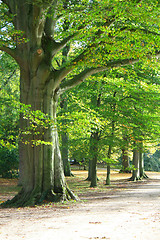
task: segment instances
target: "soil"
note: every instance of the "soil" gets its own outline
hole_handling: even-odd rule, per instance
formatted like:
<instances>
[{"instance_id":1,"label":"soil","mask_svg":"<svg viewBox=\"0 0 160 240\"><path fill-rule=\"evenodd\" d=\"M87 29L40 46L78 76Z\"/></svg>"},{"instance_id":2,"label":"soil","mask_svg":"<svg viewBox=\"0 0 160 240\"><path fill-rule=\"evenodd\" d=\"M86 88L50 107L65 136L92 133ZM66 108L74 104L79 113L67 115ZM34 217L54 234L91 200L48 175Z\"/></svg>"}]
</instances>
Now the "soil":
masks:
<instances>
[{"instance_id":1,"label":"soil","mask_svg":"<svg viewBox=\"0 0 160 240\"><path fill-rule=\"evenodd\" d=\"M5 209L0 209L0 239L5 240L54 240L52 239L59 240L97 239L126 240L160 240L160 173L148 173L150 179L144 181L129 183L125 180L118 181L117 187L113 187L110 191L104 192L87 192L80 195L81 202L59 205L53 204L35 207L23 208L13 209L15 208ZM6 197L0 196L4 199Z\"/></svg>"}]
</instances>

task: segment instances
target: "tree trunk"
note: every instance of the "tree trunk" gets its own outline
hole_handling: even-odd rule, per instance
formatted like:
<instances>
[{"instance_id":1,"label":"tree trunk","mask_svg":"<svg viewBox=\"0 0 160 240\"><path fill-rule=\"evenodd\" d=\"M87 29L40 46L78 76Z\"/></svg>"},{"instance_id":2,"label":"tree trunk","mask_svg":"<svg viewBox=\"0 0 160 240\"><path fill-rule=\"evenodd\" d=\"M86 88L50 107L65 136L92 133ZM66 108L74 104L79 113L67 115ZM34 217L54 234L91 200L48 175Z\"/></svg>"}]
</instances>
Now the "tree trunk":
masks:
<instances>
[{"instance_id":1,"label":"tree trunk","mask_svg":"<svg viewBox=\"0 0 160 240\"><path fill-rule=\"evenodd\" d=\"M107 164L107 174L106 181L106 185L110 185L110 171L111 167L110 169L110 164Z\"/></svg>"},{"instance_id":2,"label":"tree trunk","mask_svg":"<svg viewBox=\"0 0 160 240\"><path fill-rule=\"evenodd\" d=\"M122 167L121 172L128 173L130 172L129 167L130 167L129 163L128 150L124 149L122 149Z\"/></svg>"},{"instance_id":3,"label":"tree trunk","mask_svg":"<svg viewBox=\"0 0 160 240\"><path fill-rule=\"evenodd\" d=\"M106 181L106 185L110 185L110 169L111 171L110 163L107 163L107 172ZM108 159L112 158L111 157L112 146L110 145L109 144L108 154L107 155Z\"/></svg>"},{"instance_id":4,"label":"tree trunk","mask_svg":"<svg viewBox=\"0 0 160 240\"><path fill-rule=\"evenodd\" d=\"M128 148L128 138L123 132L123 138L122 153L122 170L121 168L120 172L128 173L132 171L129 170L130 165L129 164Z\"/></svg>"},{"instance_id":5,"label":"tree trunk","mask_svg":"<svg viewBox=\"0 0 160 240\"><path fill-rule=\"evenodd\" d=\"M134 181L139 180L140 179L140 175L139 162L139 151L136 149L134 149L133 152L133 159L134 171L133 169L131 180Z\"/></svg>"},{"instance_id":6,"label":"tree trunk","mask_svg":"<svg viewBox=\"0 0 160 240\"><path fill-rule=\"evenodd\" d=\"M63 163L64 171L65 176L72 176L69 160L69 155L68 150L69 146L68 142L69 144L69 136L67 132L63 131L61 134L62 143L62 147L61 150ZM60 106L62 110L63 111L67 110L67 96L63 94L61 97ZM62 120L62 124L65 125L65 120Z\"/></svg>"},{"instance_id":7,"label":"tree trunk","mask_svg":"<svg viewBox=\"0 0 160 240\"><path fill-rule=\"evenodd\" d=\"M68 155L68 133L65 133L65 132L61 134L62 142L62 146L61 150L63 163L64 173L65 176L72 176L70 165Z\"/></svg>"},{"instance_id":8,"label":"tree trunk","mask_svg":"<svg viewBox=\"0 0 160 240\"><path fill-rule=\"evenodd\" d=\"M144 156L143 152L139 152L139 156L140 166L140 179L144 178L148 178L148 177L145 172L144 169Z\"/></svg>"},{"instance_id":9,"label":"tree trunk","mask_svg":"<svg viewBox=\"0 0 160 240\"><path fill-rule=\"evenodd\" d=\"M86 180L87 181L91 181L91 161L93 160L89 159L88 168L88 176Z\"/></svg>"},{"instance_id":10,"label":"tree trunk","mask_svg":"<svg viewBox=\"0 0 160 240\"><path fill-rule=\"evenodd\" d=\"M91 140L91 153L90 153L92 157L91 162L91 169L90 167L91 174L90 172L91 176L91 183L90 187L96 187L97 185L97 168L98 152L98 143L99 139L98 136L98 132L94 132L96 133L92 133Z\"/></svg>"},{"instance_id":11,"label":"tree trunk","mask_svg":"<svg viewBox=\"0 0 160 240\"><path fill-rule=\"evenodd\" d=\"M22 140L19 145L20 157L20 184L22 185L22 189L20 193L7 204L18 206L22 206L33 205L41 203L45 200L52 201L66 200L71 198L76 199L76 198L68 188L65 181L63 167L59 145L58 135L56 125L56 112L58 97L55 92L50 91L50 87L44 86L46 87L41 89L32 84L27 92L27 87L24 83L32 82L33 83L40 79L34 77L34 81L30 81L30 79L26 79L22 72L21 74L21 102L27 105L30 103L32 110L39 110L48 115L54 122L53 124L46 129L39 129L39 134L37 135L34 133L27 135L22 135ZM28 119L24 119L21 115L20 122L21 127L24 131L28 128L30 124ZM34 145L32 141L36 141L40 139L45 142L52 143L47 145L46 144Z\"/></svg>"}]
</instances>

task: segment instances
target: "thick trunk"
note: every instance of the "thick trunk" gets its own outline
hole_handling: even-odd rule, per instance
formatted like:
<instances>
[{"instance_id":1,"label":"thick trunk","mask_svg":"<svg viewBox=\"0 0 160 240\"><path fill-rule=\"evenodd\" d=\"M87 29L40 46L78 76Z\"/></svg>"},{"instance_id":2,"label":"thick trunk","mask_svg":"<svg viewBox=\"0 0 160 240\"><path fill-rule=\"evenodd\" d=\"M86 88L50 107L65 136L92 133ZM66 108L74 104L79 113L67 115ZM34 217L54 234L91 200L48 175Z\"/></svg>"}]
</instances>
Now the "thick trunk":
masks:
<instances>
[{"instance_id":1,"label":"thick trunk","mask_svg":"<svg viewBox=\"0 0 160 240\"><path fill-rule=\"evenodd\" d=\"M41 89L37 87L32 83L27 91L27 85L23 84L30 82L30 79L26 79L22 73L21 78L21 99L22 103L31 105L32 110L39 110L48 115L53 121L53 125L50 125L47 129L43 128L37 126L38 131L38 135L34 133L26 135L22 135L22 140L19 145L20 157L20 182L22 189L20 193L13 199L7 204L18 206L23 206L32 205L40 203L44 200L52 201L65 200L72 198L77 199L68 188L65 181L63 167L59 145L58 135L55 121L56 117L56 109L57 105L58 97L55 92L50 91L47 87ZM20 122L21 128L25 131L30 125L29 120L25 119L21 116ZM35 141L40 140L50 144L46 145L47 144L34 145L32 141ZM39 80L35 78L35 82Z\"/></svg>"}]
</instances>

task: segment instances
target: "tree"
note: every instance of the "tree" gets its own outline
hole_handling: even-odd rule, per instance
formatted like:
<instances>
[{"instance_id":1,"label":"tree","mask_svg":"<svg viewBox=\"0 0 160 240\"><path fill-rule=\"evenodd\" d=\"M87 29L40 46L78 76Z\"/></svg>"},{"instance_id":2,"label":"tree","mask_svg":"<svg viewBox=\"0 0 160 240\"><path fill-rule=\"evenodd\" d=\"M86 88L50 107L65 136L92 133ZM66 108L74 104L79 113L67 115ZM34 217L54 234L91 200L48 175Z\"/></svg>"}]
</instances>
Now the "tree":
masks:
<instances>
[{"instance_id":1,"label":"tree","mask_svg":"<svg viewBox=\"0 0 160 240\"><path fill-rule=\"evenodd\" d=\"M90 168L94 167L93 172L93 181L91 184L92 187L97 185L96 178L96 164L91 163L104 158L107 163L108 174L107 175L106 184L110 183L110 167L113 163L111 156L112 150L117 149L122 149L124 153L125 163L123 170L130 171L128 164L129 161L127 152L135 147L134 139L137 139L138 160L140 169L138 178L146 177L143 165L143 151L146 151L141 145L143 139L145 147L150 141L157 141L157 135L153 133L158 133L159 125L157 121L159 118L158 110L159 106L155 103L159 102L159 90L158 83L159 85L158 68L151 68L151 64L144 64L140 63L130 67L120 68L113 71L107 76L111 78L99 75L92 77L79 86L73 91L77 96L78 101L77 111L80 111L80 105L84 115L87 111L86 119L90 121L90 128L88 127L86 131L86 140L90 131L91 131L90 141L86 142L89 147L90 145L90 151L85 148L81 145L79 151L89 157L89 172L87 180L92 180ZM79 130L77 137L75 132L71 134L71 139L74 134L74 141L80 145L80 140L84 142L84 138L79 140L82 129ZM76 122L73 126L74 130L80 128L80 124ZM108 152L103 150L108 148ZM84 122L82 123L84 127Z\"/></svg>"},{"instance_id":2,"label":"tree","mask_svg":"<svg viewBox=\"0 0 160 240\"><path fill-rule=\"evenodd\" d=\"M0 49L11 55L16 61L20 68L20 101L26 105L31 105L31 109L36 111L40 110L54 120L54 125L47 128L44 133L42 129L38 135L30 134L22 136L29 144L24 144L22 140L19 145L20 157L20 182L22 186L22 190L9 204L14 204L17 206L23 206L35 204L43 201L44 199L52 201L59 199L66 199L75 198L73 194L67 187L65 182L60 153L58 136L56 126L56 110L59 96L65 91L79 84L92 74L127 64L132 64L149 55L155 54L159 57L159 18L157 17L159 13L159 3L155 1L120 1L115 0L111 1L73 1L23 0L4 0L0 3L1 9L1 40ZM68 43L72 44L72 48L67 62L58 68L52 64L53 60ZM20 122L21 129L27 128L29 124L29 120L25 119L21 115ZM31 143L39 139L45 142L52 142L52 145L40 145L36 146ZM62 27L65 21L69 21L69 29L63 31ZM62 81L68 76L67 81Z\"/></svg>"}]
</instances>

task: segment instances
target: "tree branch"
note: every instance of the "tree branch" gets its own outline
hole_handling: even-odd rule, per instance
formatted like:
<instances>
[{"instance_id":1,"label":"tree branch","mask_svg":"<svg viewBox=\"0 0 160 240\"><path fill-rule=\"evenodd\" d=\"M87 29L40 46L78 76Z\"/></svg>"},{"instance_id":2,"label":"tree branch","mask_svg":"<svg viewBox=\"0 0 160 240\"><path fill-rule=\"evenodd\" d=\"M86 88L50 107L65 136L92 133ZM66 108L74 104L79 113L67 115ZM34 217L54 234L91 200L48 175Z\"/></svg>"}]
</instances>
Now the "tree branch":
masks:
<instances>
[{"instance_id":1,"label":"tree branch","mask_svg":"<svg viewBox=\"0 0 160 240\"><path fill-rule=\"evenodd\" d=\"M147 34L152 34L153 35L160 36L160 34L150 30L143 28L136 27L138 28L134 27L136 28L132 28L130 27L126 26L122 28L121 27L120 31L129 30L130 32L134 32L138 30L143 32Z\"/></svg>"},{"instance_id":2,"label":"tree branch","mask_svg":"<svg viewBox=\"0 0 160 240\"><path fill-rule=\"evenodd\" d=\"M85 54L87 51L88 50L84 50L83 52L74 59L73 59L69 65L69 66L64 67L56 72L55 75L55 85L58 87L62 80L74 69L79 61L82 60L85 55Z\"/></svg>"},{"instance_id":3,"label":"tree branch","mask_svg":"<svg viewBox=\"0 0 160 240\"><path fill-rule=\"evenodd\" d=\"M123 66L131 64L134 64L140 60L138 59L134 59L130 58L132 59L128 59L112 61L108 62L105 66L97 68L90 68L86 69L79 74L75 76L71 79L65 82L63 82L60 86L59 91L58 89L59 94L60 94L69 89L73 88L73 87L78 85L82 82L88 77L94 74L102 72L108 70L110 68Z\"/></svg>"},{"instance_id":4,"label":"tree branch","mask_svg":"<svg viewBox=\"0 0 160 240\"><path fill-rule=\"evenodd\" d=\"M17 50L16 49L12 49L8 47L4 46L0 46L0 50L6 52L8 54L12 57L18 62Z\"/></svg>"},{"instance_id":5,"label":"tree branch","mask_svg":"<svg viewBox=\"0 0 160 240\"><path fill-rule=\"evenodd\" d=\"M54 36L55 27L56 23L56 13L57 15L56 10L56 8L58 1L56 0L54 2L54 14L53 11L53 6L50 7L48 11L49 16L50 15L54 15L51 17L47 17L45 24L44 31L46 35L47 36L51 38Z\"/></svg>"},{"instance_id":6,"label":"tree branch","mask_svg":"<svg viewBox=\"0 0 160 240\"><path fill-rule=\"evenodd\" d=\"M71 79L62 83L60 86L59 90L58 88L58 93L60 94L78 85L82 82L88 77L94 74L102 72L114 67L119 67L127 65L131 65L136 63L141 59L135 59L131 58L129 59L122 59L108 62L105 66L100 67L96 68L90 68L86 69L79 74L75 76ZM160 51L156 51L155 55L149 55L146 57L150 58L153 57L160 58Z\"/></svg>"}]
</instances>

